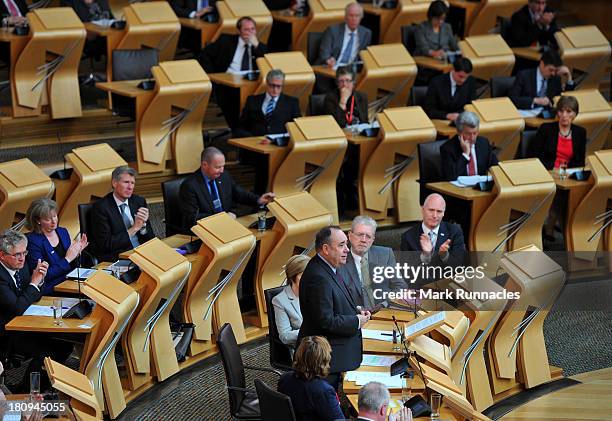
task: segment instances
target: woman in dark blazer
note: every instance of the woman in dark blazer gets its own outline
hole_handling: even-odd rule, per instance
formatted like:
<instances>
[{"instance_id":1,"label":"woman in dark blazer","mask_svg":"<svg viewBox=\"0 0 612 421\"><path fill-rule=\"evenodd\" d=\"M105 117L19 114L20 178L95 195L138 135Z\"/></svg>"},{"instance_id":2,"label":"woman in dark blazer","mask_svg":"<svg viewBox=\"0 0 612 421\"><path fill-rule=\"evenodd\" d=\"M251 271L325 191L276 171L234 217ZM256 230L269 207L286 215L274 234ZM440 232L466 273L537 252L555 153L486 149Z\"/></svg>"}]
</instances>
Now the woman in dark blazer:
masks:
<instances>
[{"instance_id":1,"label":"woman in dark blazer","mask_svg":"<svg viewBox=\"0 0 612 421\"><path fill-rule=\"evenodd\" d=\"M349 66L343 66L336 69L336 79L337 89L328 92L324 100L324 113L332 115L341 128L360 123L368 122L368 105L366 93L354 91L355 75Z\"/></svg>"},{"instance_id":2,"label":"woman in dark blazer","mask_svg":"<svg viewBox=\"0 0 612 421\"><path fill-rule=\"evenodd\" d=\"M335 390L325 379L328 373L331 356L331 347L327 339L321 336L307 336L302 339L294 357L293 371L286 373L278 380L278 391L290 397L295 413L297 421L331 421L345 418L340 408L338 397Z\"/></svg>"},{"instance_id":3,"label":"woman in dark blazer","mask_svg":"<svg viewBox=\"0 0 612 421\"><path fill-rule=\"evenodd\" d=\"M27 250L28 267L35 268L39 260L46 261L49 265L41 293L45 295L53 293L54 287L65 280L65 276L75 267L77 258L88 243L85 233L77 240L71 241L68 231L64 228L58 226L57 205L52 199L42 198L32 202L26 213L26 228L32 231L27 234L28 241Z\"/></svg>"},{"instance_id":4,"label":"woman in dark blazer","mask_svg":"<svg viewBox=\"0 0 612 421\"><path fill-rule=\"evenodd\" d=\"M430 4L427 14L428 20L418 25L415 34L415 48L414 55L421 56L428 56L440 59L444 58L446 52L450 51L453 52L459 50L457 41L453 33L451 25L444 22L448 12L448 8L444 1L436 0Z\"/></svg>"},{"instance_id":5,"label":"woman in dark blazer","mask_svg":"<svg viewBox=\"0 0 612 421\"><path fill-rule=\"evenodd\" d=\"M559 168L563 163L567 167L581 167L585 165L586 132L585 128L572 124L579 111L578 103L575 97L571 96L562 96L559 100L557 106L557 122L548 123L542 124L539 128L535 137L529 146L528 151L528 156L539 158L543 165L549 170Z\"/></svg>"}]
</instances>

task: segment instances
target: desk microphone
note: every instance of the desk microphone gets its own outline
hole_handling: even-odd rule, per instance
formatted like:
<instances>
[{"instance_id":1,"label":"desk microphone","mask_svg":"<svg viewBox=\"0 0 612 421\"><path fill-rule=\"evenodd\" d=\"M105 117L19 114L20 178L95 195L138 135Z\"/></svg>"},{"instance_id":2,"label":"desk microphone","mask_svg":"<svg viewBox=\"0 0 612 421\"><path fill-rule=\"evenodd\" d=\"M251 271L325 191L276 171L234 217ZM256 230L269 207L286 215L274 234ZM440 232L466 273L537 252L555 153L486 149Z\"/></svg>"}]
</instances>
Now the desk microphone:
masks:
<instances>
[{"instance_id":1,"label":"desk microphone","mask_svg":"<svg viewBox=\"0 0 612 421\"><path fill-rule=\"evenodd\" d=\"M392 376L394 372L398 374L403 371L405 376L405 374L409 366L409 362L408 358L411 353L406 344L405 334L404 330L400 328L394 315L392 315L392 319L398 332L399 332L401 342L404 348L405 356L391 365L390 370ZM425 379L416 351L411 351L414 353L418 368L422 378L425 383Z\"/></svg>"},{"instance_id":2,"label":"desk microphone","mask_svg":"<svg viewBox=\"0 0 612 421\"><path fill-rule=\"evenodd\" d=\"M75 318L82 319L91 313L93 307L89 301L83 299L83 295L81 289L80 271L82 258L82 250L78 254L77 278L78 294L79 302L74 305L65 313L63 317L68 318Z\"/></svg>"}]
</instances>

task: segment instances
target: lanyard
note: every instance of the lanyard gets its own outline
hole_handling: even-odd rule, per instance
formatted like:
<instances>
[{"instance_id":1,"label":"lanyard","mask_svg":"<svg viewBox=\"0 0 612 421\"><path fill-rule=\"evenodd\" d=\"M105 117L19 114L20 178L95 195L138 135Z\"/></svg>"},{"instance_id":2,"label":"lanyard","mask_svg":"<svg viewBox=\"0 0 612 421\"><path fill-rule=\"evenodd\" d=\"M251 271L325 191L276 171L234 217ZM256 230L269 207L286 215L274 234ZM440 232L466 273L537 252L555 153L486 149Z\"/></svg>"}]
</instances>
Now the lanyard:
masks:
<instances>
[{"instance_id":1,"label":"lanyard","mask_svg":"<svg viewBox=\"0 0 612 421\"><path fill-rule=\"evenodd\" d=\"M355 94L351 95L351 99L350 112L349 111L345 111L345 117L348 125L352 124L353 118L354 105L355 99L354 95Z\"/></svg>"}]
</instances>

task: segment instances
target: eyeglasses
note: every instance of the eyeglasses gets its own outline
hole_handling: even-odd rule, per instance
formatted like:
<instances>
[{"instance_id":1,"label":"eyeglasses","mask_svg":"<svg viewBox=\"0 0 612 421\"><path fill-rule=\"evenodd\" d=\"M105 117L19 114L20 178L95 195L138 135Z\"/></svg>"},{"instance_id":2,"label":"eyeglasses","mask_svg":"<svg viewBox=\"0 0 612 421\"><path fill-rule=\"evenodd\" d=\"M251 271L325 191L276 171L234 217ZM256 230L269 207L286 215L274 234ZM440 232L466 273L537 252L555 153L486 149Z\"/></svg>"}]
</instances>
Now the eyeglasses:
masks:
<instances>
[{"instance_id":1,"label":"eyeglasses","mask_svg":"<svg viewBox=\"0 0 612 421\"><path fill-rule=\"evenodd\" d=\"M342 78L344 79L339 79L337 80L338 84L346 84L351 83L354 81L350 78Z\"/></svg>"},{"instance_id":2,"label":"eyeglasses","mask_svg":"<svg viewBox=\"0 0 612 421\"><path fill-rule=\"evenodd\" d=\"M370 240L374 239L372 238L374 237L366 233L351 233L354 235L358 238L363 239Z\"/></svg>"},{"instance_id":3,"label":"eyeglasses","mask_svg":"<svg viewBox=\"0 0 612 421\"><path fill-rule=\"evenodd\" d=\"M28 252L28 250L26 250L22 252L18 252L13 254L8 254L9 256L17 258L21 258L27 256Z\"/></svg>"},{"instance_id":4,"label":"eyeglasses","mask_svg":"<svg viewBox=\"0 0 612 421\"><path fill-rule=\"evenodd\" d=\"M269 87L277 89L282 89L283 85L279 84L273 84L272 83L268 84Z\"/></svg>"}]
</instances>

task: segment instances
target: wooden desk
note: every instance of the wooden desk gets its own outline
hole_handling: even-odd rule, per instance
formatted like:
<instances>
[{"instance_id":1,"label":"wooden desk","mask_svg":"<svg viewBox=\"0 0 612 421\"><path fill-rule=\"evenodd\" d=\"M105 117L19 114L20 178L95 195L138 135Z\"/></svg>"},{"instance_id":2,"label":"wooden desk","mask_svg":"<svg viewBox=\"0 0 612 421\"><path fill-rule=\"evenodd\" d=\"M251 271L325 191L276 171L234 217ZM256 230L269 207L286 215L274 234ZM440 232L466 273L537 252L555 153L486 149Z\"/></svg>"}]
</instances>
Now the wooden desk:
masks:
<instances>
[{"instance_id":1,"label":"wooden desk","mask_svg":"<svg viewBox=\"0 0 612 421\"><path fill-rule=\"evenodd\" d=\"M539 61L542 54L539 49L540 48L534 47L515 47L511 48L515 56L518 57L536 62Z\"/></svg>"},{"instance_id":2,"label":"wooden desk","mask_svg":"<svg viewBox=\"0 0 612 421\"><path fill-rule=\"evenodd\" d=\"M570 230L569 224L573 219L574 213L580 203L593 184L587 180L580 181L568 178L562 181L559 177L558 171L554 170L550 171L558 190L567 191L567 203L565 215L562 228L564 233L565 250L571 250L570 241Z\"/></svg>"},{"instance_id":3,"label":"wooden desk","mask_svg":"<svg viewBox=\"0 0 612 421\"><path fill-rule=\"evenodd\" d=\"M413 58L416 63L418 67L426 68L438 71L444 73L446 73L453 69L453 65L443 60L442 60L427 56L413 56Z\"/></svg>"},{"instance_id":4,"label":"wooden desk","mask_svg":"<svg viewBox=\"0 0 612 421\"><path fill-rule=\"evenodd\" d=\"M495 198L493 192L482 192L469 187L463 188L452 185L450 182L426 183L426 187L443 195L447 195L471 202L470 203L470 229L468 250L474 251L473 243L474 241L474 231L478 221L484 212Z\"/></svg>"},{"instance_id":5,"label":"wooden desk","mask_svg":"<svg viewBox=\"0 0 612 421\"><path fill-rule=\"evenodd\" d=\"M200 49L204 48L207 44L207 43L211 42L220 25L221 24L217 22L213 23L207 22L199 18L178 18L182 28L189 28L199 32L200 36Z\"/></svg>"},{"instance_id":6,"label":"wooden desk","mask_svg":"<svg viewBox=\"0 0 612 421\"><path fill-rule=\"evenodd\" d=\"M277 170L289 152L289 148L286 146L283 147L270 144L264 144L260 143L266 138L262 136L263 137L255 137L235 138L228 140L228 144L264 155L263 159L267 159L268 163L268 167L266 191L271 191L273 178Z\"/></svg>"},{"instance_id":7,"label":"wooden desk","mask_svg":"<svg viewBox=\"0 0 612 421\"><path fill-rule=\"evenodd\" d=\"M435 127L438 135L438 137L446 137L450 138L456 135L457 131L456 127L450 127L450 121L448 120L433 119L431 120Z\"/></svg>"},{"instance_id":8,"label":"wooden desk","mask_svg":"<svg viewBox=\"0 0 612 421\"><path fill-rule=\"evenodd\" d=\"M13 34L13 28L9 27L0 29L0 42L4 42L9 44L10 57L9 58L10 69L14 69L17 59L27 43L29 38L28 36L22 36ZM37 115L37 110L28 110L18 106L15 97L15 92L11 83L12 107L12 117L21 117ZM9 74L9 81L13 79Z\"/></svg>"},{"instance_id":9,"label":"wooden desk","mask_svg":"<svg viewBox=\"0 0 612 421\"><path fill-rule=\"evenodd\" d=\"M258 80L252 81L244 79L243 75L228 73L212 73L208 75L212 82L239 89L240 93L240 111L243 111L248 96L252 95L261 83L261 75Z\"/></svg>"},{"instance_id":10,"label":"wooden desk","mask_svg":"<svg viewBox=\"0 0 612 421\"><path fill-rule=\"evenodd\" d=\"M315 74L329 78L334 79L335 79L336 70L333 69L333 68L326 65L313 65L312 68ZM356 81L359 76L360 75L356 75Z\"/></svg>"},{"instance_id":11,"label":"wooden desk","mask_svg":"<svg viewBox=\"0 0 612 421\"><path fill-rule=\"evenodd\" d=\"M525 125L530 128L535 129L539 128L542 124L556 121L556 119L546 119L539 117L527 117L529 118L524 118L525 122Z\"/></svg>"},{"instance_id":12,"label":"wooden desk","mask_svg":"<svg viewBox=\"0 0 612 421\"><path fill-rule=\"evenodd\" d=\"M21 315L14 318L5 325L6 330L13 331L43 332L50 333L81 333L90 334L99 321L99 319L88 316L83 319L62 319L62 325L54 325L54 317L40 316L25 316ZM53 305L53 300L62 297L57 297L43 296L39 302L33 303L37 305L49 306ZM75 298L64 298L67 300L75 301Z\"/></svg>"},{"instance_id":13,"label":"wooden desk","mask_svg":"<svg viewBox=\"0 0 612 421\"><path fill-rule=\"evenodd\" d=\"M357 384L353 381L349 381L345 378L343 381L343 390L346 395L353 394L357 395L362 386ZM389 367L373 366L368 366L362 365L355 371L362 372L381 373L385 372L389 373ZM408 384L412 390L416 390L423 391L425 387L424 383L420 376L415 375L414 378L409 380ZM397 393L401 394L401 388L389 388L389 393Z\"/></svg>"}]
</instances>

